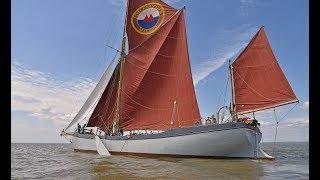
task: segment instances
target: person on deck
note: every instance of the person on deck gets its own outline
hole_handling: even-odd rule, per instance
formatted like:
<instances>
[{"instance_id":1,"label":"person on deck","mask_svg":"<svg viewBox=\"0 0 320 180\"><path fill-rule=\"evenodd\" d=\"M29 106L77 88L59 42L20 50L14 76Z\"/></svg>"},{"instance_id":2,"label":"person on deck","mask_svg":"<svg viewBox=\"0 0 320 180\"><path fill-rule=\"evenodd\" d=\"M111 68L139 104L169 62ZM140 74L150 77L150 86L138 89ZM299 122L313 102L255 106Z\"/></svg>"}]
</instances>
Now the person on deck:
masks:
<instances>
[{"instance_id":1,"label":"person on deck","mask_svg":"<svg viewBox=\"0 0 320 180\"><path fill-rule=\"evenodd\" d=\"M84 134L85 130L85 128L86 124L85 123L81 129L81 133Z\"/></svg>"},{"instance_id":2,"label":"person on deck","mask_svg":"<svg viewBox=\"0 0 320 180\"><path fill-rule=\"evenodd\" d=\"M254 119L251 124L252 126L256 127L258 123L259 122L255 119Z\"/></svg>"},{"instance_id":3,"label":"person on deck","mask_svg":"<svg viewBox=\"0 0 320 180\"><path fill-rule=\"evenodd\" d=\"M212 124L217 123L217 121L214 115L212 115L211 118Z\"/></svg>"},{"instance_id":4,"label":"person on deck","mask_svg":"<svg viewBox=\"0 0 320 180\"><path fill-rule=\"evenodd\" d=\"M80 132L81 127L79 123L77 125L77 130L79 134Z\"/></svg>"}]
</instances>

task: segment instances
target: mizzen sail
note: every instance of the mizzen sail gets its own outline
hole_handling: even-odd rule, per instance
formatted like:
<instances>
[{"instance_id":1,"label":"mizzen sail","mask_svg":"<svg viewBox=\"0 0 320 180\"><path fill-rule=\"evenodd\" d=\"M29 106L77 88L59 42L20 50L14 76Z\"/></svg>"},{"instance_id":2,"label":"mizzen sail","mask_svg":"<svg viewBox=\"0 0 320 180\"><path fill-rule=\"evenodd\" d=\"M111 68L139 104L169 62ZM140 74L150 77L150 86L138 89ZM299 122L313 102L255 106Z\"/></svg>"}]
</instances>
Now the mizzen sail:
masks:
<instances>
[{"instance_id":1,"label":"mizzen sail","mask_svg":"<svg viewBox=\"0 0 320 180\"><path fill-rule=\"evenodd\" d=\"M233 63L231 70L233 78L234 92L234 111L240 113L244 113L266 109L291 103L298 101L289 83L279 65L274 55L265 33L264 27L262 27L253 38L244 50Z\"/></svg>"}]
</instances>

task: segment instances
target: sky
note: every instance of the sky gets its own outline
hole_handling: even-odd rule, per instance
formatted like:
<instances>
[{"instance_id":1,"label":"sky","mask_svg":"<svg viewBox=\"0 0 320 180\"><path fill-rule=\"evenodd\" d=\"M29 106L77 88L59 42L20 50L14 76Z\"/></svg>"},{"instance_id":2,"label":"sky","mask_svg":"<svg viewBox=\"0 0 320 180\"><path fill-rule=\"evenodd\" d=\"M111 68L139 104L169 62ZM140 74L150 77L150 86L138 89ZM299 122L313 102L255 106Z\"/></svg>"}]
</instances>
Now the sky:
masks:
<instances>
[{"instance_id":1,"label":"sky","mask_svg":"<svg viewBox=\"0 0 320 180\"><path fill-rule=\"evenodd\" d=\"M58 136L62 129L66 127L81 107L115 54L115 51L105 46L120 47L121 37L125 8L124 0L97 0L93 1L81 0L12 0L11 25L11 109L11 143L66 143L65 138ZM194 84L199 108L202 117L206 117L216 112L222 106L229 105L231 91L228 82L228 59L234 60L258 30L260 26L264 25L270 43L282 69L300 102L298 103L276 108L276 115L280 121L278 129L277 141L309 141L309 32L308 1L294 0L226 0L222 1L214 0L166 0L166 2L176 8L186 7L186 18L189 52ZM256 113L256 117L261 123L264 143L274 141L275 127L275 115L272 109Z\"/></svg>"}]
</instances>

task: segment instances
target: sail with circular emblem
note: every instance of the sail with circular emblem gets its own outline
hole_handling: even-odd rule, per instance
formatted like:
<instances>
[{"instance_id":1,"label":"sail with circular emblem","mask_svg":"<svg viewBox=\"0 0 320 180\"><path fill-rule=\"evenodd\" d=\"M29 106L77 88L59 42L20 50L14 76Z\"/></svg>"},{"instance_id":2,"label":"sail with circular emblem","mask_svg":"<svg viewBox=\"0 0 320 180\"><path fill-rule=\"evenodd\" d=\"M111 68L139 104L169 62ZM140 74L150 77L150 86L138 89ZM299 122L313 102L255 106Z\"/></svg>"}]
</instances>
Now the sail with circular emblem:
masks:
<instances>
[{"instance_id":1,"label":"sail with circular emblem","mask_svg":"<svg viewBox=\"0 0 320 180\"><path fill-rule=\"evenodd\" d=\"M119 63L114 73L90 118L87 126L92 127L97 126L103 129L108 128L112 125L117 117L120 128L126 130L153 129L162 130L193 125L200 120L200 114L195 94L192 78L188 49L184 10L185 9L177 10L163 2L159 0L128 0L126 31L129 51L124 57L122 63Z\"/></svg>"}]
</instances>

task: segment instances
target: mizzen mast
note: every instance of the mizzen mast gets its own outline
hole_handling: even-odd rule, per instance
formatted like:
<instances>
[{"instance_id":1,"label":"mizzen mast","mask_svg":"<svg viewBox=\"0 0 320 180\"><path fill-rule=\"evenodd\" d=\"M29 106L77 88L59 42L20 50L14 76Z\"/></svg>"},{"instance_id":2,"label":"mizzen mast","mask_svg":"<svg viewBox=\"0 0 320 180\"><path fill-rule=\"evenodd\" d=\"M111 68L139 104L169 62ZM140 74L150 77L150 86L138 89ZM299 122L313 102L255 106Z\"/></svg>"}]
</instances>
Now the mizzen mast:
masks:
<instances>
[{"instance_id":1,"label":"mizzen mast","mask_svg":"<svg viewBox=\"0 0 320 180\"><path fill-rule=\"evenodd\" d=\"M231 88L231 98L230 109L229 107L232 119L232 121L235 121L235 115L236 115L234 107L235 107L235 99L234 94L235 96L234 90L234 86L233 71L233 67L231 63L231 61L229 58L229 66L230 80L231 84L230 82Z\"/></svg>"}]
</instances>

